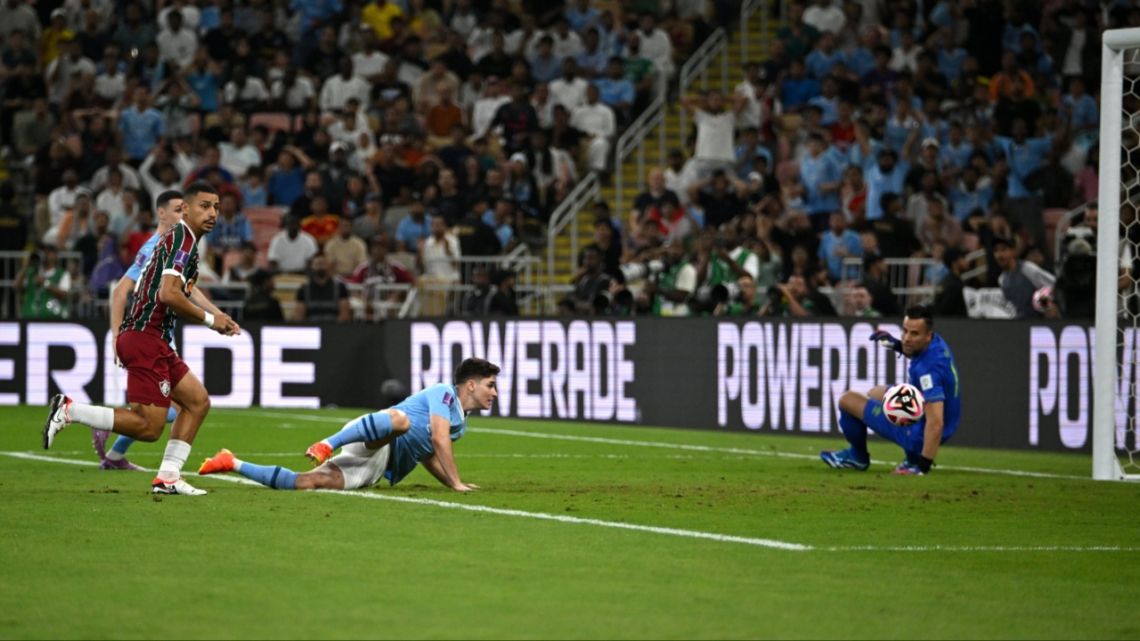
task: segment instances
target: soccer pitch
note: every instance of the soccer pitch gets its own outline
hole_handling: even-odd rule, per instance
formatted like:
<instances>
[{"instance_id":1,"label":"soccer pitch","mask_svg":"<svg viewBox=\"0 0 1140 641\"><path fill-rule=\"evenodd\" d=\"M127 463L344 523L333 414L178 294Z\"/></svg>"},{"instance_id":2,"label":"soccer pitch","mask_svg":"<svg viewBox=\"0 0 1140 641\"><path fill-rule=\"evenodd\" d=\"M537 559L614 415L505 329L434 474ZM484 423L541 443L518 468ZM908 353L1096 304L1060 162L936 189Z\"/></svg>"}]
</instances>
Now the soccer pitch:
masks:
<instances>
[{"instance_id":1,"label":"soccer pitch","mask_svg":"<svg viewBox=\"0 0 1140 641\"><path fill-rule=\"evenodd\" d=\"M1136 523L1138 485L1091 482L1088 457L944 448L934 473L924 478L891 476L898 450L873 439L876 464L866 473L826 469L815 455L839 440L475 418L454 450L462 478L484 488L468 496L450 492L420 469L398 486L348 493L281 492L242 483L236 475L190 479L212 493L204 498L150 496L151 473L98 471L86 426L69 426L48 453L39 449L44 407L0 409L0 506L4 524L0 563L0 638L728 638L799 637L1138 638L1140 627L1131 614L1140 600L1140 530ZM188 470L222 446L251 461L307 469L303 449L360 412L337 410L213 410L199 434ZM163 442L136 445L131 460L155 468Z\"/></svg>"}]
</instances>

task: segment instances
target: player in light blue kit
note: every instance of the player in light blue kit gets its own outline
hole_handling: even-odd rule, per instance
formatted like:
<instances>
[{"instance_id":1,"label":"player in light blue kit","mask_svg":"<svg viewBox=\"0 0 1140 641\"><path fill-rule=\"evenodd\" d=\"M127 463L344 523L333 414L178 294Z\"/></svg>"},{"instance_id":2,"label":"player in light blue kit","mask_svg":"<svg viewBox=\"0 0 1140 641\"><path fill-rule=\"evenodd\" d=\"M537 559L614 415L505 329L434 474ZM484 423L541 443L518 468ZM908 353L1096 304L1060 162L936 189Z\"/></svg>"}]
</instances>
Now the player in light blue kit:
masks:
<instances>
[{"instance_id":1,"label":"player in light blue kit","mask_svg":"<svg viewBox=\"0 0 1140 641\"><path fill-rule=\"evenodd\" d=\"M183 219L183 194L175 189L159 193L155 201L157 220L156 231L139 250L130 267L112 290L110 308L110 327L113 334L110 348L115 349L117 336L122 324L129 297L141 275L142 271L162 236ZM118 436L109 451L105 447L110 431L92 429L93 446L101 462L100 467L107 470L139 470L144 469L126 460L125 456L135 439L122 435ZM203 309L217 315L221 311L197 288L191 291L190 300ZM172 403L166 418L167 422L174 422L179 409ZM116 354L115 363L122 367Z\"/></svg>"},{"instance_id":2,"label":"player in light blue kit","mask_svg":"<svg viewBox=\"0 0 1140 641\"><path fill-rule=\"evenodd\" d=\"M467 413L490 408L497 396L496 377L501 368L483 359L468 358L455 369L453 384L439 383L414 394L392 408L361 416L346 423L339 432L309 447L305 454L319 466L311 471L300 473L278 466L255 465L238 459L227 449L204 461L198 474L235 472L274 489L357 489L374 485L384 478L393 486L420 464L446 487L464 492L479 488L461 480L453 456L452 443L465 434ZM340 454L331 456L337 448L342 448Z\"/></svg>"},{"instance_id":3,"label":"player in light blue kit","mask_svg":"<svg viewBox=\"0 0 1140 641\"><path fill-rule=\"evenodd\" d=\"M874 332L870 338L910 358L908 382L921 390L926 400L924 417L913 425L902 427L891 423L883 412L882 401L886 386L877 386L866 395L848 390L839 399L839 426L851 447L841 451L822 451L820 457L828 465L835 468L850 468L862 471L868 468L871 460L867 448L867 427L904 449L906 459L896 467L894 473L904 475L923 475L929 472L941 445L951 438L959 425L961 405L959 376L951 350L942 337L934 333L931 307L920 305L907 309L903 324L903 333L901 341L882 331Z\"/></svg>"}]
</instances>

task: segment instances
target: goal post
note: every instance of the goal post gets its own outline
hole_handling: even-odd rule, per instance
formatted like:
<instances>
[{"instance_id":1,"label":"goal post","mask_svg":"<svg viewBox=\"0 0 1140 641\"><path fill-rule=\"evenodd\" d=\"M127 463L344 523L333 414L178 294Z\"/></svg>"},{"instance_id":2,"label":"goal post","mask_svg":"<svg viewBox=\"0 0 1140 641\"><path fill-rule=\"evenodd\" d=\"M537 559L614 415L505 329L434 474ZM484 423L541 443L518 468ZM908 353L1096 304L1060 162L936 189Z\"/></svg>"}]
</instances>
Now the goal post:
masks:
<instances>
[{"instance_id":1,"label":"goal post","mask_svg":"<svg viewBox=\"0 0 1140 641\"><path fill-rule=\"evenodd\" d=\"M1134 274L1133 265L1121 265L1122 258L1129 255L1135 261L1140 244L1131 234L1121 235L1121 191L1136 179L1135 173L1140 167L1122 165L1122 146L1129 144L1129 163L1140 148L1140 28L1106 30L1102 37L1101 109L1099 159L1099 216L1097 224L1097 255L1093 394L1092 465L1093 478L1099 480L1140 480L1137 453L1136 414L1137 410L1135 366L1137 329L1140 325L1140 310L1128 303L1122 305L1119 284L1122 273ZM1133 202L1127 202L1124 223L1140 225ZM1119 452L1127 456L1127 465L1122 465ZM1127 295L1135 296L1137 289L1131 286Z\"/></svg>"}]
</instances>

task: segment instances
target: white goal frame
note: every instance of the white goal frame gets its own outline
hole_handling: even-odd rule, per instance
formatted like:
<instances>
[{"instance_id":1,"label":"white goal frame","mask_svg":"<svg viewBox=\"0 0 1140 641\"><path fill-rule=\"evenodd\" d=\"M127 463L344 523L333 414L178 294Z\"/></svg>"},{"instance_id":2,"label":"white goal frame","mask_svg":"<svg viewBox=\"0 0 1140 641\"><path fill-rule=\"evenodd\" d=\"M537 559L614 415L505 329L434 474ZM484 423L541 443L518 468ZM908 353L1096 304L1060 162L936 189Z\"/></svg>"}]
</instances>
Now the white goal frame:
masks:
<instances>
[{"instance_id":1,"label":"white goal frame","mask_svg":"<svg viewBox=\"0 0 1140 641\"><path fill-rule=\"evenodd\" d=\"M1116 409L1118 380L1120 376L1117 353L1118 331L1118 283L1120 263L1120 230L1121 152L1124 55L1126 50L1140 49L1140 28L1106 30L1102 36L1101 110L1099 160L1099 212L1097 240L1097 267L1095 321L1095 364L1093 388L1092 458L1092 477L1098 480L1140 480L1140 474L1128 474L1121 465L1116 452ZM1135 428L1135 418L1129 416L1128 420Z\"/></svg>"}]
</instances>

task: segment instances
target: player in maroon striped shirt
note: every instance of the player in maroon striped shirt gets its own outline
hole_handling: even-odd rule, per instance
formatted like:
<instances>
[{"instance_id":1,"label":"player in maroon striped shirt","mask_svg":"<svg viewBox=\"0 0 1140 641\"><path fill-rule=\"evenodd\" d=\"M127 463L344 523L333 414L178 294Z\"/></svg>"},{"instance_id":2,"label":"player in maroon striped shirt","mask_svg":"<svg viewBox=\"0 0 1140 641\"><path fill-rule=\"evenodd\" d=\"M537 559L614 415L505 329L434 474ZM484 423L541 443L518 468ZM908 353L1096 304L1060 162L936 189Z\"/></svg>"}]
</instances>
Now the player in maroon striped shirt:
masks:
<instances>
[{"instance_id":1,"label":"player in maroon striped shirt","mask_svg":"<svg viewBox=\"0 0 1140 641\"><path fill-rule=\"evenodd\" d=\"M184 218L159 240L136 285L134 302L121 327L116 343L116 352L128 371L127 398L130 408L114 408L77 403L60 393L52 399L51 410L43 431L43 448L49 448L60 430L73 421L152 443L162 435L171 399L183 408L175 420L158 474L152 484L152 492L159 494L201 495L206 493L181 480L181 470L190 452L192 442L209 409L208 392L169 344L175 316L205 324L223 335L240 334L240 326L226 314L208 312L192 303L188 297L198 277L198 239L213 228L218 216L219 194L208 184L196 181L184 191Z\"/></svg>"}]
</instances>

